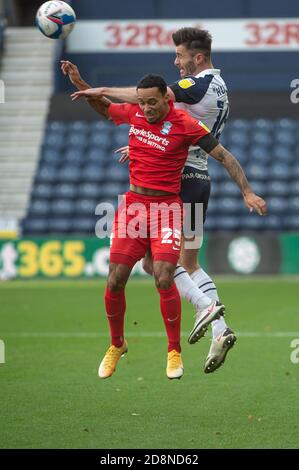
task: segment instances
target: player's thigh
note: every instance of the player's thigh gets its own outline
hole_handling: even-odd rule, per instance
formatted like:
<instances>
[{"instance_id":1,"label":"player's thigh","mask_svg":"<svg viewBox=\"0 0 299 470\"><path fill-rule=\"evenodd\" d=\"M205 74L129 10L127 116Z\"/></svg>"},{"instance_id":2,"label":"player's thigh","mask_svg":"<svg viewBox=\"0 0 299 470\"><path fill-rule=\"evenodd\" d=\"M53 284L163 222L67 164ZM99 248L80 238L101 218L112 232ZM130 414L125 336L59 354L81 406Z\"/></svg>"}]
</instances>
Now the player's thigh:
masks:
<instances>
[{"instance_id":1,"label":"player's thigh","mask_svg":"<svg viewBox=\"0 0 299 470\"><path fill-rule=\"evenodd\" d=\"M146 252L144 259L143 257L142 265L145 272L151 275L153 274L153 263L152 254L150 248L148 248Z\"/></svg>"},{"instance_id":2,"label":"player's thigh","mask_svg":"<svg viewBox=\"0 0 299 470\"><path fill-rule=\"evenodd\" d=\"M182 175L181 190L180 196L184 204L185 212L184 230L187 236L190 231L190 235L196 231L202 232L202 226L205 220L207 211L211 187L210 182L210 178L207 171L203 171L190 167L186 166ZM202 220L198 220L200 216ZM187 219L188 214L188 221Z\"/></svg>"}]
</instances>

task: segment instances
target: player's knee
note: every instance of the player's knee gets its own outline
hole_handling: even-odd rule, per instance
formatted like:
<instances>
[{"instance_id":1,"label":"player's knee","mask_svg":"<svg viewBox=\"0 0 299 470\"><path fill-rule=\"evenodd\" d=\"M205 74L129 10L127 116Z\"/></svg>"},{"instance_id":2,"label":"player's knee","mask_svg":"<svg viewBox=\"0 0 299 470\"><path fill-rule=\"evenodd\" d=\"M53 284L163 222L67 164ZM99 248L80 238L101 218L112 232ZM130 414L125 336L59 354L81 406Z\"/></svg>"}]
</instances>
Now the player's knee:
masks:
<instances>
[{"instance_id":1,"label":"player's knee","mask_svg":"<svg viewBox=\"0 0 299 470\"><path fill-rule=\"evenodd\" d=\"M118 292L124 289L125 285L126 285L127 277L119 270L114 270L109 273L109 274L107 282L107 286L111 293L112 292Z\"/></svg>"},{"instance_id":2,"label":"player's knee","mask_svg":"<svg viewBox=\"0 0 299 470\"><path fill-rule=\"evenodd\" d=\"M147 274L152 275L153 273L153 266L152 261L151 261L146 258L144 258L142 262L142 265L143 269Z\"/></svg>"},{"instance_id":3,"label":"player's knee","mask_svg":"<svg viewBox=\"0 0 299 470\"><path fill-rule=\"evenodd\" d=\"M169 277L165 277L161 276L162 277L156 278L155 283L156 281L156 287L159 289L164 290L168 290L171 286L174 280Z\"/></svg>"},{"instance_id":4,"label":"player's knee","mask_svg":"<svg viewBox=\"0 0 299 470\"><path fill-rule=\"evenodd\" d=\"M157 288L165 290L170 288L173 282L174 277L175 265L171 263L160 261L154 263L153 267L155 282Z\"/></svg>"}]
</instances>

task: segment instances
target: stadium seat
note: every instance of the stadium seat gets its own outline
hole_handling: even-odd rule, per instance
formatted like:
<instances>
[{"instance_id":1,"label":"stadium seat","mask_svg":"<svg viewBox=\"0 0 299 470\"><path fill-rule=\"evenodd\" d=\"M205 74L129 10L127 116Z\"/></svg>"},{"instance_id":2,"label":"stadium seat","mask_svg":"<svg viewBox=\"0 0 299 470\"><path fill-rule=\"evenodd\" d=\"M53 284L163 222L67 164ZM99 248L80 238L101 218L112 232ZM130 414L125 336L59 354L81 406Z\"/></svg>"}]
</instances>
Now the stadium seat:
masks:
<instances>
[{"instance_id":1,"label":"stadium seat","mask_svg":"<svg viewBox=\"0 0 299 470\"><path fill-rule=\"evenodd\" d=\"M262 163L255 161L251 163L246 167L246 174L250 181L251 180L264 180L267 178L268 170L266 166Z\"/></svg>"},{"instance_id":2,"label":"stadium seat","mask_svg":"<svg viewBox=\"0 0 299 470\"><path fill-rule=\"evenodd\" d=\"M60 184L56 186L54 192L53 197L63 199L74 199L77 195L78 189L77 191L77 186L78 185L65 183L66 184Z\"/></svg>"},{"instance_id":3,"label":"stadium seat","mask_svg":"<svg viewBox=\"0 0 299 470\"><path fill-rule=\"evenodd\" d=\"M271 132L273 128L273 121L270 119L263 118L259 118L252 122L252 130L254 131L258 130L269 131Z\"/></svg>"},{"instance_id":4,"label":"stadium seat","mask_svg":"<svg viewBox=\"0 0 299 470\"><path fill-rule=\"evenodd\" d=\"M110 148L112 144L113 143L109 134L105 133L103 131L99 133L95 133L91 134L89 141L89 145L92 146L98 146L99 148L106 149Z\"/></svg>"},{"instance_id":5,"label":"stadium seat","mask_svg":"<svg viewBox=\"0 0 299 470\"><path fill-rule=\"evenodd\" d=\"M240 225L238 216L228 215L226 216L218 216L216 221L215 228L217 228L217 230L234 230L238 229L239 225Z\"/></svg>"},{"instance_id":6,"label":"stadium seat","mask_svg":"<svg viewBox=\"0 0 299 470\"><path fill-rule=\"evenodd\" d=\"M60 149L65 146L65 136L59 133L54 133L53 135L51 132L48 136L46 133L44 140L44 147L49 148L47 147L52 147L58 149Z\"/></svg>"},{"instance_id":7,"label":"stadium seat","mask_svg":"<svg viewBox=\"0 0 299 470\"><path fill-rule=\"evenodd\" d=\"M289 230L299 231L299 214L293 214L291 215L286 215L284 218L284 227Z\"/></svg>"},{"instance_id":8,"label":"stadium seat","mask_svg":"<svg viewBox=\"0 0 299 470\"><path fill-rule=\"evenodd\" d=\"M287 199L280 197L269 197L268 199L267 197L267 202L269 214L281 214L285 213L288 209L288 203Z\"/></svg>"},{"instance_id":9,"label":"stadium seat","mask_svg":"<svg viewBox=\"0 0 299 470\"><path fill-rule=\"evenodd\" d=\"M118 166L113 165L108 167L107 168L107 173L109 176L109 181L122 182L127 182L129 179L129 175L127 165L118 164Z\"/></svg>"},{"instance_id":10,"label":"stadium seat","mask_svg":"<svg viewBox=\"0 0 299 470\"><path fill-rule=\"evenodd\" d=\"M35 216L43 217L47 215L50 210L50 205L48 201L44 199L39 199L31 201L30 205L29 210L30 217Z\"/></svg>"},{"instance_id":11,"label":"stadium seat","mask_svg":"<svg viewBox=\"0 0 299 470\"><path fill-rule=\"evenodd\" d=\"M296 130L297 124L295 120L290 118L282 118L275 121L274 120L274 125L275 131L282 130L292 130L292 131Z\"/></svg>"},{"instance_id":12,"label":"stadium seat","mask_svg":"<svg viewBox=\"0 0 299 470\"><path fill-rule=\"evenodd\" d=\"M128 139L129 141L128 132L120 132L115 134L114 135L113 142L113 146L118 147L122 147L128 145Z\"/></svg>"},{"instance_id":13,"label":"stadium seat","mask_svg":"<svg viewBox=\"0 0 299 470\"><path fill-rule=\"evenodd\" d=\"M82 121L78 120L76 121L72 121L68 124L67 128L69 132L76 134L77 133L82 133L80 134L87 132L89 129L89 125L86 121Z\"/></svg>"},{"instance_id":14,"label":"stadium seat","mask_svg":"<svg viewBox=\"0 0 299 470\"><path fill-rule=\"evenodd\" d=\"M235 119L231 121L228 121L226 124L225 131L228 130L240 130L247 131L250 129L251 125L251 121L247 119Z\"/></svg>"},{"instance_id":15,"label":"stadium seat","mask_svg":"<svg viewBox=\"0 0 299 470\"><path fill-rule=\"evenodd\" d=\"M71 231L71 221L70 219L62 218L50 218L48 222L48 233L53 234L67 233Z\"/></svg>"},{"instance_id":16,"label":"stadium seat","mask_svg":"<svg viewBox=\"0 0 299 470\"><path fill-rule=\"evenodd\" d=\"M282 222L281 215L273 214L268 214L267 217L263 218L263 223L265 227L265 230L272 231L279 231L283 229L284 227Z\"/></svg>"},{"instance_id":17,"label":"stadium seat","mask_svg":"<svg viewBox=\"0 0 299 470\"><path fill-rule=\"evenodd\" d=\"M218 207L219 199L215 197L210 197L208 204L208 209L207 211L208 217L212 214L217 214L219 211Z\"/></svg>"},{"instance_id":18,"label":"stadium seat","mask_svg":"<svg viewBox=\"0 0 299 470\"><path fill-rule=\"evenodd\" d=\"M248 131L236 130L232 129L229 133L226 134L227 141L227 145L229 146L234 145L242 147L242 148L248 146L250 142L250 138L249 133Z\"/></svg>"},{"instance_id":19,"label":"stadium seat","mask_svg":"<svg viewBox=\"0 0 299 470\"><path fill-rule=\"evenodd\" d=\"M49 183L56 182L57 178L57 172L54 167L48 166L44 166L39 169L37 174L36 177L36 182L39 183Z\"/></svg>"},{"instance_id":20,"label":"stadium seat","mask_svg":"<svg viewBox=\"0 0 299 470\"><path fill-rule=\"evenodd\" d=\"M235 197L241 196L241 192L237 184L232 181L227 181L220 185L219 192L223 197L232 197L237 196Z\"/></svg>"},{"instance_id":21,"label":"stadium seat","mask_svg":"<svg viewBox=\"0 0 299 470\"><path fill-rule=\"evenodd\" d=\"M238 215L238 213L242 212L245 207L243 203L243 198L223 197L218 200L218 214L220 215L233 214Z\"/></svg>"},{"instance_id":22,"label":"stadium seat","mask_svg":"<svg viewBox=\"0 0 299 470\"><path fill-rule=\"evenodd\" d=\"M274 143L278 145L282 145L287 147L291 147L295 145L296 143L296 137L297 137L295 132L291 130L278 130L274 135Z\"/></svg>"},{"instance_id":23,"label":"stadium seat","mask_svg":"<svg viewBox=\"0 0 299 470\"><path fill-rule=\"evenodd\" d=\"M288 207L289 213L299 214L299 193L298 196L291 198L288 199Z\"/></svg>"},{"instance_id":24,"label":"stadium seat","mask_svg":"<svg viewBox=\"0 0 299 470\"><path fill-rule=\"evenodd\" d=\"M90 147L85 156L85 159L87 163L98 163L102 165L107 165L111 154L107 154L106 150L101 148L95 147Z\"/></svg>"},{"instance_id":25,"label":"stadium seat","mask_svg":"<svg viewBox=\"0 0 299 470\"><path fill-rule=\"evenodd\" d=\"M288 192L287 194L291 196L299 196L299 180L296 180L292 182L288 185Z\"/></svg>"},{"instance_id":26,"label":"stadium seat","mask_svg":"<svg viewBox=\"0 0 299 470\"><path fill-rule=\"evenodd\" d=\"M230 145L228 149L237 159L241 164L241 165L245 165L248 159L248 150L238 145Z\"/></svg>"},{"instance_id":27,"label":"stadium seat","mask_svg":"<svg viewBox=\"0 0 299 470\"><path fill-rule=\"evenodd\" d=\"M225 171L221 164L217 164L217 161L215 165L210 162L214 160L213 159L209 159L209 163L208 170L212 181L219 181L223 179L224 173Z\"/></svg>"},{"instance_id":28,"label":"stadium seat","mask_svg":"<svg viewBox=\"0 0 299 470\"><path fill-rule=\"evenodd\" d=\"M48 231L48 222L46 218L44 219L39 217L37 218L31 218L29 217L22 221L21 227L23 236L34 235L42 235L47 233Z\"/></svg>"},{"instance_id":29,"label":"stadium seat","mask_svg":"<svg viewBox=\"0 0 299 470\"><path fill-rule=\"evenodd\" d=\"M123 194L123 185L115 183L107 183L102 186L103 195L102 198L108 198L115 197L115 198L119 195Z\"/></svg>"},{"instance_id":30,"label":"stadium seat","mask_svg":"<svg viewBox=\"0 0 299 470\"><path fill-rule=\"evenodd\" d=\"M254 213L250 214L248 214L248 215L241 218L239 222L243 229L250 230L259 230L263 227L264 221L263 217L260 216Z\"/></svg>"},{"instance_id":31,"label":"stadium seat","mask_svg":"<svg viewBox=\"0 0 299 470\"><path fill-rule=\"evenodd\" d=\"M57 178L60 182L75 183L79 182L81 178L81 170L77 167L69 165L70 166L65 166L60 169Z\"/></svg>"},{"instance_id":32,"label":"stadium seat","mask_svg":"<svg viewBox=\"0 0 299 470\"><path fill-rule=\"evenodd\" d=\"M283 196L288 196L290 191L289 185L288 182L284 181L270 181L266 184L267 188L267 194L270 196L278 196L276 197ZM299 183L298 185L298 195L299 193Z\"/></svg>"},{"instance_id":33,"label":"stadium seat","mask_svg":"<svg viewBox=\"0 0 299 470\"><path fill-rule=\"evenodd\" d=\"M68 148L63 157L63 163L66 164L73 164L77 166L83 164L85 160L85 153L83 149L73 148Z\"/></svg>"},{"instance_id":34,"label":"stadium seat","mask_svg":"<svg viewBox=\"0 0 299 470\"><path fill-rule=\"evenodd\" d=\"M41 158L41 161L44 165L44 163L50 166L53 165L53 166L57 166L62 163L62 158L61 151L54 148L50 148L46 149L44 147Z\"/></svg>"},{"instance_id":35,"label":"stadium seat","mask_svg":"<svg viewBox=\"0 0 299 470\"><path fill-rule=\"evenodd\" d=\"M98 202L96 200L92 199L80 199L76 201L75 206L75 213L78 215L83 215L81 216L89 215L91 216L95 214L95 209Z\"/></svg>"},{"instance_id":36,"label":"stadium seat","mask_svg":"<svg viewBox=\"0 0 299 470\"><path fill-rule=\"evenodd\" d=\"M97 199L101 197L103 193L102 188L103 187L96 183L81 183L78 187L78 197L83 198L89 198L97 200Z\"/></svg>"},{"instance_id":37,"label":"stadium seat","mask_svg":"<svg viewBox=\"0 0 299 470\"><path fill-rule=\"evenodd\" d=\"M102 120L97 120L90 123L89 124L89 129L91 133L111 133L113 130L115 126L110 122Z\"/></svg>"},{"instance_id":38,"label":"stadium seat","mask_svg":"<svg viewBox=\"0 0 299 470\"><path fill-rule=\"evenodd\" d=\"M257 131L253 131L251 135L251 140L253 144L258 145L266 145L270 146L272 142L272 138L270 133L268 131L260 130L255 130Z\"/></svg>"},{"instance_id":39,"label":"stadium seat","mask_svg":"<svg viewBox=\"0 0 299 470\"><path fill-rule=\"evenodd\" d=\"M72 214L74 211L74 204L72 200L64 199L56 199L58 200L53 200L51 204L51 213L55 215L64 215L68 216Z\"/></svg>"},{"instance_id":40,"label":"stadium seat","mask_svg":"<svg viewBox=\"0 0 299 470\"><path fill-rule=\"evenodd\" d=\"M72 233L79 234L83 234L94 235L95 233L96 217L81 217L77 218L77 217L70 221L70 228Z\"/></svg>"},{"instance_id":41,"label":"stadium seat","mask_svg":"<svg viewBox=\"0 0 299 470\"><path fill-rule=\"evenodd\" d=\"M259 181L250 179L249 183L253 190L256 194L262 197L265 197L267 194L267 187L264 183L263 181Z\"/></svg>"},{"instance_id":42,"label":"stadium seat","mask_svg":"<svg viewBox=\"0 0 299 470\"><path fill-rule=\"evenodd\" d=\"M204 228L204 232L215 231L217 228L217 216L212 213L209 212L207 217L205 221Z\"/></svg>"},{"instance_id":43,"label":"stadium seat","mask_svg":"<svg viewBox=\"0 0 299 470\"><path fill-rule=\"evenodd\" d=\"M46 132L57 132L62 133L66 131L68 127L67 123L66 123L62 121L49 121L47 127Z\"/></svg>"},{"instance_id":44,"label":"stadium seat","mask_svg":"<svg viewBox=\"0 0 299 470\"><path fill-rule=\"evenodd\" d=\"M270 165L268 170L267 172L267 176L271 179L275 180L273 179L289 180L292 176L292 171L290 167L287 164L283 163L275 163L271 165Z\"/></svg>"},{"instance_id":45,"label":"stadium seat","mask_svg":"<svg viewBox=\"0 0 299 470\"><path fill-rule=\"evenodd\" d=\"M68 134L68 135L65 140L65 145L67 148L71 146L80 148L81 149L87 146L89 141L89 140L85 134L85 133L80 132L78 133L74 133Z\"/></svg>"},{"instance_id":46,"label":"stadium seat","mask_svg":"<svg viewBox=\"0 0 299 470\"><path fill-rule=\"evenodd\" d=\"M248 153L249 155L248 161L251 163L258 161L259 163L266 164L271 160L272 156L272 152L271 147L261 145L251 146Z\"/></svg>"},{"instance_id":47,"label":"stadium seat","mask_svg":"<svg viewBox=\"0 0 299 470\"><path fill-rule=\"evenodd\" d=\"M106 176L106 172L100 164L87 164L83 169L81 173L81 181L90 182L100 182L105 181Z\"/></svg>"},{"instance_id":48,"label":"stadium seat","mask_svg":"<svg viewBox=\"0 0 299 470\"><path fill-rule=\"evenodd\" d=\"M51 198L54 191L53 190L53 186L49 184L37 184L37 185L33 187L32 194L34 199L49 199Z\"/></svg>"},{"instance_id":49,"label":"stadium seat","mask_svg":"<svg viewBox=\"0 0 299 470\"><path fill-rule=\"evenodd\" d=\"M276 162L280 161L281 162L290 163L293 161L294 157L294 151L293 151L289 148L285 147L281 145L275 145L272 150L272 156L271 160L272 162Z\"/></svg>"}]
</instances>

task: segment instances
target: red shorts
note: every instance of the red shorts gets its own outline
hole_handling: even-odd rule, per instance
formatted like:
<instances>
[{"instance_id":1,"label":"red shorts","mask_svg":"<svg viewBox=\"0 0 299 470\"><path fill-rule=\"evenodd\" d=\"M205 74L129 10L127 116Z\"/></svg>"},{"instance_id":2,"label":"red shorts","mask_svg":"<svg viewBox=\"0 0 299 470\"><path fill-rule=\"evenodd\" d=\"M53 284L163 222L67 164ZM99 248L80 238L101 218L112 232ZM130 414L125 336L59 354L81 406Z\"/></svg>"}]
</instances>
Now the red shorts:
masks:
<instances>
[{"instance_id":1,"label":"red shorts","mask_svg":"<svg viewBox=\"0 0 299 470\"><path fill-rule=\"evenodd\" d=\"M113 225L111 239L110 262L118 264L126 264L133 267L136 262L144 257L148 248L150 247L154 261L162 260L167 261L175 265L177 264L180 254L183 212L182 202L179 196L175 195L159 196L150 196L142 195L129 191L124 195L124 199L117 211Z\"/></svg>"}]
</instances>

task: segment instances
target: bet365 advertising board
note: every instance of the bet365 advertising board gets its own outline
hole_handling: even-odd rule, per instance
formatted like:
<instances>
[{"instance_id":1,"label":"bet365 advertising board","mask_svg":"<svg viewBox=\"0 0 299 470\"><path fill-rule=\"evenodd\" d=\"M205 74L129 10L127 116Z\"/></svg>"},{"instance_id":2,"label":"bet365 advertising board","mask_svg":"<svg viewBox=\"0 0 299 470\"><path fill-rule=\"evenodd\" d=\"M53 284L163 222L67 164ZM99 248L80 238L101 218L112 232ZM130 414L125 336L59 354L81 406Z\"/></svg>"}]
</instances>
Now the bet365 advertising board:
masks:
<instances>
[{"instance_id":1,"label":"bet365 advertising board","mask_svg":"<svg viewBox=\"0 0 299 470\"><path fill-rule=\"evenodd\" d=\"M40 278L53 279L74 279L106 277L108 273L109 261L109 240L95 238L45 238L10 240L0 240L0 277L1 281L17 279L36 279ZM207 235L201 249L200 258L201 265L212 274L237 274L241 275L260 274L299 274L299 234L278 235L236 234L222 234ZM134 267L133 276L146 276L140 262Z\"/></svg>"}]
</instances>

